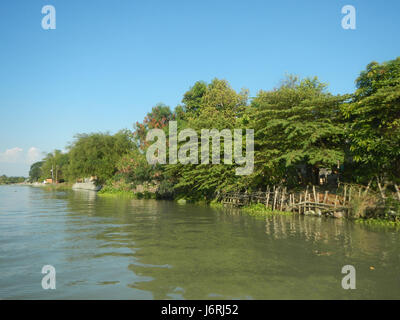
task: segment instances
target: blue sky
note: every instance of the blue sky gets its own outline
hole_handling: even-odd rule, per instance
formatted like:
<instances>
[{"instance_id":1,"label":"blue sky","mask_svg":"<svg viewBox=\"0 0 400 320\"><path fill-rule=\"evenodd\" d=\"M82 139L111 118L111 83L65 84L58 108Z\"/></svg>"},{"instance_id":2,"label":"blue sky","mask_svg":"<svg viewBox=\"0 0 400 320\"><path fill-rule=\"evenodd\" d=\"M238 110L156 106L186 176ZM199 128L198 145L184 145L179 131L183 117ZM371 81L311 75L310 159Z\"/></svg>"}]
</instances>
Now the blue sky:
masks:
<instances>
[{"instance_id":1,"label":"blue sky","mask_svg":"<svg viewBox=\"0 0 400 320\"><path fill-rule=\"evenodd\" d=\"M27 176L30 164L41 157L42 152L65 148L76 133L106 131L115 132L123 128L132 128L132 124L141 120L155 103L162 102L173 107L179 104L185 91L198 80L209 81L216 77L228 80L234 89L248 88L252 97L261 89L268 90L274 88L286 73L294 73L304 77L317 75L322 81L327 82L332 93L346 93L354 91L354 80L362 69L373 60L380 62L393 59L400 55L400 18L400 1L396 0L301 0L247 1L223 0L204 1L67 0L3 0L0 6L0 174ZM348 3L356 8L357 30L344 30L341 26L341 8ZM56 10L56 30L43 30L41 26L42 15L41 10L44 5L53 5Z\"/></svg>"}]
</instances>

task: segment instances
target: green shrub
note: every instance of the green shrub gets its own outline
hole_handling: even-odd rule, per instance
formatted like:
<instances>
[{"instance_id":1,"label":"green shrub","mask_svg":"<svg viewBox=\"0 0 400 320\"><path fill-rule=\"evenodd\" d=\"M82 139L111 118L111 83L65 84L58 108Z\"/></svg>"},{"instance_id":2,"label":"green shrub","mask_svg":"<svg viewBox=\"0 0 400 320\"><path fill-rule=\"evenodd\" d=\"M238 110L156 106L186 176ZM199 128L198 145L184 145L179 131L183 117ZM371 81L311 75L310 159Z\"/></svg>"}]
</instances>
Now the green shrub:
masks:
<instances>
[{"instance_id":1,"label":"green shrub","mask_svg":"<svg viewBox=\"0 0 400 320\"><path fill-rule=\"evenodd\" d=\"M248 214L254 216L259 216L261 217L273 215L292 215L293 213L294 212L284 211L272 210L269 208L265 208L267 207L263 204L259 203L258 204L254 204L247 206L242 207L242 210Z\"/></svg>"},{"instance_id":2,"label":"green shrub","mask_svg":"<svg viewBox=\"0 0 400 320\"><path fill-rule=\"evenodd\" d=\"M163 180L160 184L156 193L156 198L159 199L173 199L174 197L174 192L173 190L174 184L167 180Z\"/></svg>"},{"instance_id":3,"label":"green shrub","mask_svg":"<svg viewBox=\"0 0 400 320\"><path fill-rule=\"evenodd\" d=\"M351 199L349 203L349 209L348 213L349 213L348 217L357 219L358 218L362 218L366 216L366 210L368 206L368 195L360 194L355 193Z\"/></svg>"}]
</instances>

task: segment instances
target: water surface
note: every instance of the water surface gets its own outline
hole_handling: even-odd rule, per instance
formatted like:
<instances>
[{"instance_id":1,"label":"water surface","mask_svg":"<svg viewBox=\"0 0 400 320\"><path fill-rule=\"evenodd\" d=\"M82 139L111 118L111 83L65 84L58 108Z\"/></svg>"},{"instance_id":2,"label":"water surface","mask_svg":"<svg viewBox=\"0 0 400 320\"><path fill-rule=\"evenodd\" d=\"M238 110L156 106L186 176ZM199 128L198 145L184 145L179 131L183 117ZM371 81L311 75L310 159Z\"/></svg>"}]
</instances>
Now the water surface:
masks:
<instances>
[{"instance_id":1,"label":"water surface","mask_svg":"<svg viewBox=\"0 0 400 320\"><path fill-rule=\"evenodd\" d=\"M92 192L78 191L47 191L39 187L15 186L0 186L0 299L362 299L400 299L400 236L397 230L362 226L343 220L297 216L257 219L236 211L218 210L196 205L179 205L174 202L101 197ZM356 268L356 290L345 290L341 288L342 267L349 264ZM41 270L44 265L53 265L56 270L56 290L44 290L41 285L42 277Z\"/></svg>"}]
</instances>

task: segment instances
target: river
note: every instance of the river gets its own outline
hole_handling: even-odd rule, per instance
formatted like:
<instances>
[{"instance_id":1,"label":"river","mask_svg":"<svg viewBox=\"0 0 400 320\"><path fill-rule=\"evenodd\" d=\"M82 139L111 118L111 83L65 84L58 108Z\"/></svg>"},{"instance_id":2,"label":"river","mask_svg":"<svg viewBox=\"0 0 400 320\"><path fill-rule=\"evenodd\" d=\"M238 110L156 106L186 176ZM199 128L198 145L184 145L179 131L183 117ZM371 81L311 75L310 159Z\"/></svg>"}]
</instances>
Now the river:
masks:
<instances>
[{"instance_id":1,"label":"river","mask_svg":"<svg viewBox=\"0 0 400 320\"><path fill-rule=\"evenodd\" d=\"M249 216L237 210L224 210L189 204L181 205L171 201L141 200L100 196L88 191L49 191L39 187L19 186L0 186L0 299L400 299L400 232L390 228L363 226L345 220L298 216L278 216L260 219ZM353 265L356 271L356 290L343 290L342 285L342 268L346 265ZM41 272L44 265L54 266L56 273L56 290L44 290L41 283L44 276Z\"/></svg>"}]
</instances>

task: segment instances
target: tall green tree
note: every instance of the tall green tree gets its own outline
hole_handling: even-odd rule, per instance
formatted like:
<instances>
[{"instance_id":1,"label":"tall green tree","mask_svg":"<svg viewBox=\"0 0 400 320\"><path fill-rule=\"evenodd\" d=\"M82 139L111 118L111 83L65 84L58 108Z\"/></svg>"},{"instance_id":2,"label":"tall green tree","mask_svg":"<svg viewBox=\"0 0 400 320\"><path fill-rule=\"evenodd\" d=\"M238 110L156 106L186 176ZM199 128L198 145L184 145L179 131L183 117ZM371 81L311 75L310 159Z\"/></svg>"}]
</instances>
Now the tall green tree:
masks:
<instances>
[{"instance_id":1,"label":"tall green tree","mask_svg":"<svg viewBox=\"0 0 400 320\"><path fill-rule=\"evenodd\" d=\"M331 167L336 166L344 160L343 146L344 142L344 128L339 106L349 97L329 94L326 89L326 85L320 82L316 77L301 80L293 76L289 76L278 89L271 91L260 91L256 98L252 101L253 113L251 118L255 131L255 154L256 170L254 176L255 180L274 183L298 183L297 179L292 178L299 174L297 169L299 165L305 166L308 173L306 177L311 183L318 184L318 173L320 167Z\"/></svg>"},{"instance_id":2,"label":"tall green tree","mask_svg":"<svg viewBox=\"0 0 400 320\"><path fill-rule=\"evenodd\" d=\"M152 108L151 112L148 112L144 119L142 123L138 122L134 125L134 135L137 144L143 151L148 145L145 140L147 133L149 129L156 129L154 128L162 129L168 126L168 122L175 119L175 114L171 111L170 107L162 103L160 103Z\"/></svg>"},{"instance_id":3,"label":"tall green tree","mask_svg":"<svg viewBox=\"0 0 400 320\"><path fill-rule=\"evenodd\" d=\"M202 99L205 94L207 90L207 86L206 82L202 81L197 81L184 95L182 101L186 113L196 115L199 111L203 103Z\"/></svg>"},{"instance_id":4,"label":"tall green tree","mask_svg":"<svg viewBox=\"0 0 400 320\"><path fill-rule=\"evenodd\" d=\"M43 162L40 168L41 174L41 180L52 178L56 182L62 181L67 179L68 175L69 157L67 153L64 153L60 150L55 150L52 152L47 154L43 161Z\"/></svg>"},{"instance_id":5,"label":"tall green tree","mask_svg":"<svg viewBox=\"0 0 400 320\"><path fill-rule=\"evenodd\" d=\"M40 178L42 174L42 167L44 163L44 161L38 161L40 162L36 162L31 165L29 173L29 180L32 182L37 182Z\"/></svg>"},{"instance_id":6,"label":"tall green tree","mask_svg":"<svg viewBox=\"0 0 400 320\"><path fill-rule=\"evenodd\" d=\"M148 163L145 155L139 148L135 148L128 153L122 156L117 165L119 177L124 179L128 183L135 185L141 184L147 182L154 180L161 174L160 166L153 166Z\"/></svg>"},{"instance_id":7,"label":"tall green tree","mask_svg":"<svg viewBox=\"0 0 400 320\"><path fill-rule=\"evenodd\" d=\"M202 129L215 129L219 130L227 129L244 128L241 123L243 110L246 108L248 97L246 89L238 93L232 88L226 80L214 79L203 91L203 82L197 82L189 91L190 94L185 94L184 102L191 104L193 108L189 108L184 121L178 122L178 131L188 128L194 129L199 137L198 142L199 159L198 164L189 164L183 165L179 163L175 165L169 165L166 174L174 181L176 193L185 194L185 197L197 200L204 197L209 199L213 197L216 191L221 190L238 189L241 185L242 177L235 175L236 164L223 164L223 154L225 141L221 138L220 151L221 164L200 164L201 147L200 138ZM201 96L192 94L194 90L201 92ZM210 154L213 148L210 146ZM188 97L193 100L189 102Z\"/></svg>"},{"instance_id":8,"label":"tall green tree","mask_svg":"<svg viewBox=\"0 0 400 320\"><path fill-rule=\"evenodd\" d=\"M0 176L0 185L3 184L10 184L21 183L25 181L25 178L23 177L14 177L16 176L9 177L5 175L1 175L3 176Z\"/></svg>"},{"instance_id":9,"label":"tall green tree","mask_svg":"<svg viewBox=\"0 0 400 320\"><path fill-rule=\"evenodd\" d=\"M69 172L72 178L83 178L92 176L96 176L99 183L103 183L112 177L118 170L118 164L120 159L131 151L135 146L132 135L129 131L123 130L113 135L105 133L79 134L75 136L75 141L68 147L69 151Z\"/></svg>"},{"instance_id":10,"label":"tall green tree","mask_svg":"<svg viewBox=\"0 0 400 320\"><path fill-rule=\"evenodd\" d=\"M343 111L349 124L348 133L348 137L350 141L350 148L354 161L360 165L364 176L370 178L374 176L388 179L398 183L400 182L400 56L397 59L382 63L372 62L360 74L356 81L357 89L350 104L343 105Z\"/></svg>"}]
</instances>

